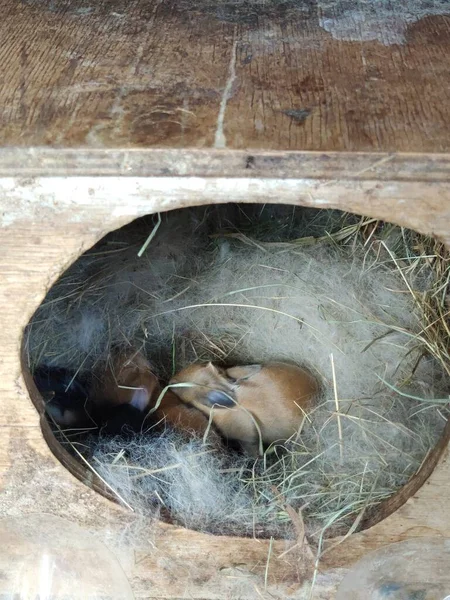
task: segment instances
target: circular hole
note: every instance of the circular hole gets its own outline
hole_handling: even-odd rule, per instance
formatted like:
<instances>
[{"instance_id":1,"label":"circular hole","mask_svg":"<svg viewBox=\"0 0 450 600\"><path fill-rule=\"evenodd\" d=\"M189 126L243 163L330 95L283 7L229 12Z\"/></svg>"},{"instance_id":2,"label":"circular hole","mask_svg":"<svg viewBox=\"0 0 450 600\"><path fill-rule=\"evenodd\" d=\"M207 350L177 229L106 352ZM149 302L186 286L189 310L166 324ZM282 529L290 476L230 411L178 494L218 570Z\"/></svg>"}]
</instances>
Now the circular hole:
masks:
<instances>
[{"instance_id":1,"label":"circular hole","mask_svg":"<svg viewBox=\"0 0 450 600\"><path fill-rule=\"evenodd\" d=\"M416 492L434 468L448 440L446 401L449 378L448 335L444 320L449 261L442 244L393 225L344 213L278 205L228 205L178 210L142 218L106 236L80 258L57 281L29 323L24 339L24 361L42 395L31 394L42 415L43 432L52 450L71 471L84 481L88 462L94 488L140 512L211 533L290 537L303 517L311 542L368 526L387 516ZM185 388L165 388L172 376L188 365L210 361L225 374L231 390L213 387L215 401L237 403L203 412L196 404L186 404ZM289 387L289 377L272 372L268 379L231 377L235 365L264 365L275 361L296 364L306 369L319 384L313 403L302 410ZM251 411L239 405L239 393L256 385ZM234 415L226 441L217 415L220 410ZM296 423L296 433L286 442L285 428L276 433L286 421ZM250 457L247 436L252 437L252 451L263 448L263 458ZM142 369L150 371L152 379L142 383Z\"/></svg>"}]
</instances>

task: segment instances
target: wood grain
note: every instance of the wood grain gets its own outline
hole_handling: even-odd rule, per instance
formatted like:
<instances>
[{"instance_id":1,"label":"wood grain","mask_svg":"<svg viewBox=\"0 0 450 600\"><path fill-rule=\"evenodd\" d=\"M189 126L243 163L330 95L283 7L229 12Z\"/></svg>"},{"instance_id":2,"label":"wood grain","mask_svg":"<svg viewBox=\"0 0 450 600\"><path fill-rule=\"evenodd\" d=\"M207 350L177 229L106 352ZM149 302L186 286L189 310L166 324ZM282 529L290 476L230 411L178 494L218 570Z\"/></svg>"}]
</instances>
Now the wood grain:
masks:
<instances>
[{"instance_id":1,"label":"wood grain","mask_svg":"<svg viewBox=\"0 0 450 600\"><path fill-rule=\"evenodd\" d=\"M1 145L18 147L165 148L207 148L371 152L449 152L450 111L447 60L450 49L450 17L433 15L408 26L405 43L386 45L377 41L349 42L335 39L319 25L320 3L313 1L219 3L208 0L133 0L49 0L3 0L0 36L2 130Z\"/></svg>"}]
</instances>

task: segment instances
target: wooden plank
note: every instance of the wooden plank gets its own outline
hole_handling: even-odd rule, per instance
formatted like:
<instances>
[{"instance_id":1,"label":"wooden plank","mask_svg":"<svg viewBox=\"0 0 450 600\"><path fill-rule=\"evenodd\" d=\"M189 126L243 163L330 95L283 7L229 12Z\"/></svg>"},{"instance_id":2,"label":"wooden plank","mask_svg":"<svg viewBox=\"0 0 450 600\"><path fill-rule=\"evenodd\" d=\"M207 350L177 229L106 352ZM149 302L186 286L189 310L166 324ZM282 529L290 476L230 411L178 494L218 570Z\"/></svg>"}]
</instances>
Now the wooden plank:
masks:
<instances>
[{"instance_id":1,"label":"wooden plank","mask_svg":"<svg viewBox=\"0 0 450 600\"><path fill-rule=\"evenodd\" d=\"M115 218L125 221L127 217L174 209L181 206L233 202L268 202L305 205L320 208L333 208L394 222L426 234L431 232L443 241L450 241L450 187L446 181L435 181L405 180L395 177L379 181L376 172L373 179L292 178L232 177L184 177L113 177L50 177L0 178L0 193L8 203L8 209L0 214L0 225L8 226L21 219L24 211L39 224L43 218L51 220L58 229L65 218L70 223L79 221L83 218L71 209L76 205L79 211L87 211L94 223L104 204L111 205ZM39 240L39 227L35 232L34 239Z\"/></svg>"},{"instance_id":2,"label":"wooden plank","mask_svg":"<svg viewBox=\"0 0 450 600\"><path fill-rule=\"evenodd\" d=\"M77 148L214 148L320 151L441 153L450 151L450 115L448 61L450 50L450 17L432 3L428 9L415 0L401 9L379 7L371 12L369 5L319 0L306 1L221 3L197 0L188 3L174 0L100 0L94 3L83 0L3 0L0 36L2 131L1 146Z\"/></svg>"},{"instance_id":3,"label":"wooden plank","mask_svg":"<svg viewBox=\"0 0 450 600\"><path fill-rule=\"evenodd\" d=\"M214 149L137 149L133 150L78 148L74 149L32 148L0 148L0 177L68 176L75 177L96 176L147 177L235 177L243 178L322 179L330 181L356 181L377 180L381 182L407 182L414 183L435 182L450 183L450 154L323 152L218 150Z\"/></svg>"},{"instance_id":4,"label":"wooden plank","mask_svg":"<svg viewBox=\"0 0 450 600\"><path fill-rule=\"evenodd\" d=\"M270 540L227 538L194 532L162 523L152 523L105 499L71 475L52 454L40 430L38 414L32 405L20 362L21 341L23 329L49 287L66 267L106 232L148 212L167 209L162 192L158 195L121 188L119 182L135 185L133 178L98 178L86 177L83 184L78 177L58 180L60 187L55 187L54 178L18 181L11 179L9 193L0 195L1 235L0 290L2 343L0 347L0 394L2 405L0 420L0 517L47 512L77 523L95 535L115 553L130 580L137 599L186 598L217 600L228 597L238 597L243 599L296 597L307 598L311 572L292 542L275 540L269 557ZM394 541L425 535L450 537L450 507L447 501L450 490L450 460L447 448L428 480L400 509L370 529L352 536L339 546L323 555L312 600L333 600L340 581L356 559L370 550ZM423 231L430 234L439 220L449 230L448 203L436 201L430 211L430 200L417 199L413 208L374 197L370 210L374 213L390 210L394 221L401 216L409 227L415 222L417 211L421 215ZM362 206L358 197L341 194L339 208L355 211ZM182 205L183 200L173 195L171 208ZM0 594L4 592L5 581L0 579ZM98 185L94 195L88 193L92 185ZM140 186L147 179L137 178ZM330 206L331 199L321 206Z\"/></svg>"}]
</instances>

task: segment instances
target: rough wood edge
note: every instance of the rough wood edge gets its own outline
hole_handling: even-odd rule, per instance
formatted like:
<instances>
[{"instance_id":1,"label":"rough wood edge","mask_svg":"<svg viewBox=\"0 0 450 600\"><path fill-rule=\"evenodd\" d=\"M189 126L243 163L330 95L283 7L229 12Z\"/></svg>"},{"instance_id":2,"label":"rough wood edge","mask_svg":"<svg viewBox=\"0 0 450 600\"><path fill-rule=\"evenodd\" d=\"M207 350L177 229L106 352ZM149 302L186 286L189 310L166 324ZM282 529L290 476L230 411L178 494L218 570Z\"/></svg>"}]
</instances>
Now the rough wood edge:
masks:
<instances>
[{"instance_id":1,"label":"rough wood edge","mask_svg":"<svg viewBox=\"0 0 450 600\"><path fill-rule=\"evenodd\" d=\"M306 206L322 209L337 209L398 224L415 230L425 235L432 235L444 242L450 243L450 180L405 181L386 178L381 180L376 172L372 172L370 180L334 179L327 175L315 178L272 177L200 176L143 176L139 177L103 176L72 176L0 177L0 197L10 198L9 204L0 214L0 227L11 228L22 221L24 213L30 219L42 219L43 215L57 222L65 213L69 223L84 221L73 210L86 211L94 223L102 211L101 206L107 204L110 208L109 222L117 227L143 215L191 206L232 202L255 203L267 203L268 198L273 203ZM99 238L110 230L108 225L98 230ZM39 202L31 201L33 197L39 198Z\"/></svg>"},{"instance_id":2,"label":"rough wood edge","mask_svg":"<svg viewBox=\"0 0 450 600\"><path fill-rule=\"evenodd\" d=\"M86 148L62 149L37 147L33 148L0 148L0 177L68 176L175 177L197 176L201 177L284 178L288 179L303 178L313 178L366 180L375 178L383 181L388 179L400 181L450 181L450 153L435 154L417 153L325 152L303 151L272 152L255 149L244 150L186 149L90 149Z\"/></svg>"}]
</instances>

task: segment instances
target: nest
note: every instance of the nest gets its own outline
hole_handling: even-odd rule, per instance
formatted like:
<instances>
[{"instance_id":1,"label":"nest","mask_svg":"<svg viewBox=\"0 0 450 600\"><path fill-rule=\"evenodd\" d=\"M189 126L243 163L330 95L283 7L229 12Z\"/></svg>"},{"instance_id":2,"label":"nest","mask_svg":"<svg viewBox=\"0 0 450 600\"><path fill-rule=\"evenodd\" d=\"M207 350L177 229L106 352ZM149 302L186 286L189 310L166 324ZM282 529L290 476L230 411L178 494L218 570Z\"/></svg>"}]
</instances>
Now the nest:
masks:
<instances>
[{"instance_id":1,"label":"nest","mask_svg":"<svg viewBox=\"0 0 450 600\"><path fill-rule=\"evenodd\" d=\"M448 416L450 369L449 287L450 261L443 244L410 231L371 219L330 211L267 205L230 205L177 211L143 219L107 236L73 265L53 287L31 321L25 337L30 369L43 365L72 369L81 377L108 359L112 347L135 347L146 353L163 381L192 361L209 360L225 365L287 360L309 367L321 379L323 391L314 410L306 416L299 434L282 446L271 447L258 462L233 453L223 453L212 440L188 439L176 432L148 432L130 438L95 436L79 431L57 431L60 441L90 464L120 500L146 516L158 518L163 510L184 526L217 533L263 536L292 536L300 514L311 542L319 545L325 536L354 532L375 507L405 484L416 472L441 435Z\"/></svg>"}]
</instances>

